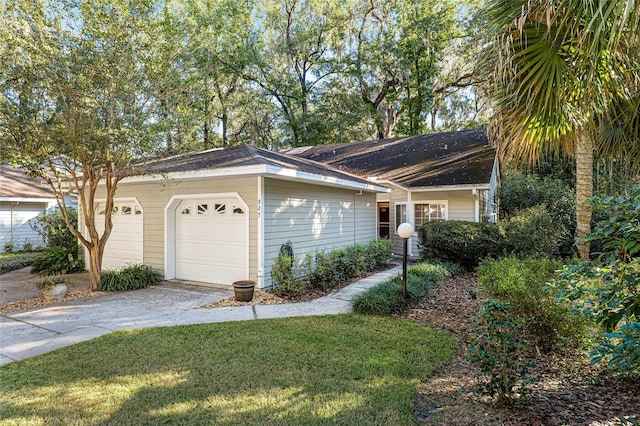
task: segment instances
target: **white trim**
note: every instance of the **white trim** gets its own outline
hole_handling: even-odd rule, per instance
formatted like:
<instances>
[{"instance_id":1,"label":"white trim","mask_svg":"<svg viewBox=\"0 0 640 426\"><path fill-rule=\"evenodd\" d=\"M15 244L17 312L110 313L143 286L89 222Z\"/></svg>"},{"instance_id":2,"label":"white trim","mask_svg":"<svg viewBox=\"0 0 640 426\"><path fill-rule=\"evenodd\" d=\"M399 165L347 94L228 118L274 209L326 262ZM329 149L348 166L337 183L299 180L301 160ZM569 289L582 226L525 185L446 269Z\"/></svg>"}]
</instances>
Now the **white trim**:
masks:
<instances>
[{"instance_id":1,"label":"white trim","mask_svg":"<svg viewBox=\"0 0 640 426\"><path fill-rule=\"evenodd\" d=\"M476 193L474 202L475 214L475 222L479 222L480 220L479 200L479 198Z\"/></svg>"},{"instance_id":2,"label":"white trim","mask_svg":"<svg viewBox=\"0 0 640 426\"><path fill-rule=\"evenodd\" d=\"M474 189L482 190L483 189L489 189L491 186L490 182L486 184L476 184L454 185L446 185L427 187L415 187L405 188L409 191L414 192L427 192L450 191L456 191Z\"/></svg>"},{"instance_id":3,"label":"white trim","mask_svg":"<svg viewBox=\"0 0 640 426\"><path fill-rule=\"evenodd\" d=\"M57 203L56 198L31 198L9 197L0 197L0 202L29 203L46 203L50 204L53 203Z\"/></svg>"},{"instance_id":4,"label":"white trim","mask_svg":"<svg viewBox=\"0 0 640 426\"><path fill-rule=\"evenodd\" d=\"M247 261L245 275L249 278L250 268L250 235L249 230L250 219L249 221L250 211L249 207L238 192L230 192L226 193L211 193L173 195L164 208L164 219L165 223L164 236L165 245L164 250L165 255L164 262L164 280L176 279L175 217L175 213L176 209L181 202L185 200L205 198L209 199L222 198L235 198L239 200L246 212L245 227L247 238L245 254Z\"/></svg>"},{"instance_id":5,"label":"white trim","mask_svg":"<svg viewBox=\"0 0 640 426\"><path fill-rule=\"evenodd\" d=\"M362 190L366 191L388 193L393 192L389 189L372 183L368 183L349 180L347 177L343 178L334 177L299 171L289 168L270 165L252 165L246 166L205 169L191 171L177 172L171 172L164 174L133 176L127 177L121 180L119 184L159 181L168 179L177 180L200 179L204 178L237 176L256 175L266 175L286 180L301 181L309 181L317 184ZM361 178L354 176L354 179L360 180Z\"/></svg>"},{"instance_id":6,"label":"white trim","mask_svg":"<svg viewBox=\"0 0 640 426\"><path fill-rule=\"evenodd\" d=\"M263 288L265 284L264 272L265 258L264 247L265 235L264 202L265 198L264 183L264 176L257 176L258 186L257 192L258 196L257 203L257 222L258 226L257 239L258 262L257 273L257 288Z\"/></svg>"}]
</instances>

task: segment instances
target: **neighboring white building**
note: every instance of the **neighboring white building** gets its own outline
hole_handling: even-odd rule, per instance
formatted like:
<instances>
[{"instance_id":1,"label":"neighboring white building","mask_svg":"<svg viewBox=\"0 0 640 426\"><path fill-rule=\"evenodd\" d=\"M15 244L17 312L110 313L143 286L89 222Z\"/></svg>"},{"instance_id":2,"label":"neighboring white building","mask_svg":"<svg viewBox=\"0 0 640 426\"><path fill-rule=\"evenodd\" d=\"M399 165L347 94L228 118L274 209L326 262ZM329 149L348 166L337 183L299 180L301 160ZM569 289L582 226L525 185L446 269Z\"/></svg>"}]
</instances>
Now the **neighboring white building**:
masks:
<instances>
[{"instance_id":1,"label":"neighboring white building","mask_svg":"<svg viewBox=\"0 0 640 426\"><path fill-rule=\"evenodd\" d=\"M43 242L40 235L31 228L30 223L42 213L53 211L58 208L54 193L42 179L33 179L22 169L0 164L0 253L10 246L15 250L22 250L26 244L31 244L34 248L41 246ZM67 205L75 208L77 203L68 201Z\"/></svg>"}]
</instances>

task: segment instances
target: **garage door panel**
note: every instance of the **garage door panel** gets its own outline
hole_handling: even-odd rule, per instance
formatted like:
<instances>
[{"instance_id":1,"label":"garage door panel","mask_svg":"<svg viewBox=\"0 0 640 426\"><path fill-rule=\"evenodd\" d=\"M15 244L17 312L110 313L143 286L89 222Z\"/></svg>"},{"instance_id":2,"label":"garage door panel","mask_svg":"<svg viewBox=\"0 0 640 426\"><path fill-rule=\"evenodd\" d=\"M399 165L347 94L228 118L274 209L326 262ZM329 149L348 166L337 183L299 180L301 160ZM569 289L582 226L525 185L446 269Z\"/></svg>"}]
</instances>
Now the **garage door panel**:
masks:
<instances>
[{"instance_id":1,"label":"garage door panel","mask_svg":"<svg viewBox=\"0 0 640 426\"><path fill-rule=\"evenodd\" d=\"M176 278L229 285L238 280L247 279L246 273L248 264L247 253L248 242L246 214L239 200L227 198L213 198L200 200L186 200L181 202L176 209Z\"/></svg>"},{"instance_id":2,"label":"garage door panel","mask_svg":"<svg viewBox=\"0 0 640 426\"><path fill-rule=\"evenodd\" d=\"M134 201L115 201L112 211L112 219L113 227L105 248L102 265L103 269L115 269L125 267L132 264L138 264L143 263L143 215L142 208ZM104 205L99 204L96 209L97 216L96 227L101 235L104 231Z\"/></svg>"}]
</instances>

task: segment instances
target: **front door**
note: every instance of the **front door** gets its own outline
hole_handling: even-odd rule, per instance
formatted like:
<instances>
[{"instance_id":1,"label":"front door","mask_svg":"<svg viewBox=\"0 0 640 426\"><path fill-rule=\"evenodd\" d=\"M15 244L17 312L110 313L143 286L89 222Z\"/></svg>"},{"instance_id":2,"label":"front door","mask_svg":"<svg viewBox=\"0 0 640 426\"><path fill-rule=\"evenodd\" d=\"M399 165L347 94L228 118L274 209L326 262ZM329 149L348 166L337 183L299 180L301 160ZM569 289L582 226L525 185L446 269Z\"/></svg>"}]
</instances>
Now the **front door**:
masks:
<instances>
[{"instance_id":1,"label":"front door","mask_svg":"<svg viewBox=\"0 0 640 426\"><path fill-rule=\"evenodd\" d=\"M378 212L378 220L379 238L389 238L389 230L390 225L389 218L390 220L389 207L389 202L377 202Z\"/></svg>"}]
</instances>

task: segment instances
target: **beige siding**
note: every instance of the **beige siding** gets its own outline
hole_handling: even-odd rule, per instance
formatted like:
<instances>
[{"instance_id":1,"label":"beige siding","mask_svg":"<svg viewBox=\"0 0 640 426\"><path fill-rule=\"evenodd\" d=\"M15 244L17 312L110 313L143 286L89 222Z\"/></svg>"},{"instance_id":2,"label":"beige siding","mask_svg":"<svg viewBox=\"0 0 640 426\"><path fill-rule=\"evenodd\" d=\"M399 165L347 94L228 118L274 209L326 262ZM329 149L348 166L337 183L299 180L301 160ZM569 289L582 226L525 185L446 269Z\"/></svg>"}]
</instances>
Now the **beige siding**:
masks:
<instances>
[{"instance_id":1,"label":"beige siding","mask_svg":"<svg viewBox=\"0 0 640 426\"><path fill-rule=\"evenodd\" d=\"M356 243L365 243L376 238L376 202L374 193L365 193L358 195L355 191L265 178L264 228L265 285L271 286L270 270L274 260L278 255L280 247L288 241L292 242L295 257L300 260L305 254L347 246Z\"/></svg>"},{"instance_id":2,"label":"beige siding","mask_svg":"<svg viewBox=\"0 0 640 426\"><path fill-rule=\"evenodd\" d=\"M143 208L144 234L144 263L160 271L164 271L165 227L164 221L165 217L165 207L173 196L197 194L238 193L249 208L249 223L250 279L256 279L258 266L257 231L257 177L235 177L233 178L216 178L193 180L120 184L117 190L116 198L124 198L135 197ZM104 191L96 197L104 196Z\"/></svg>"},{"instance_id":3,"label":"beige siding","mask_svg":"<svg viewBox=\"0 0 640 426\"><path fill-rule=\"evenodd\" d=\"M448 201L448 220L471 221L476 222L475 211L475 204L476 198L472 193L471 188L466 190L454 191L420 192L412 193L412 201L418 203L425 201Z\"/></svg>"},{"instance_id":4,"label":"beige siding","mask_svg":"<svg viewBox=\"0 0 640 426\"><path fill-rule=\"evenodd\" d=\"M415 204L431 201L446 201L448 206L447 220L476 221L475 212L476 207L475 205L476 199L470 189L456 191L445 191L415 192L411 193L411 202L407 204L407 212L410 223L413 223L413 210ZM394 254L401 255L403 249L402 240L396 233L396 203L405 203L408 199L408 192L397 188L393 188L394 192L389 197L391 210L390 214L391 228L390 234L393 245L393 250ZM410 239L409 253L413 256L420 256L417 235Z\"/></svg>"}]
</instances>

